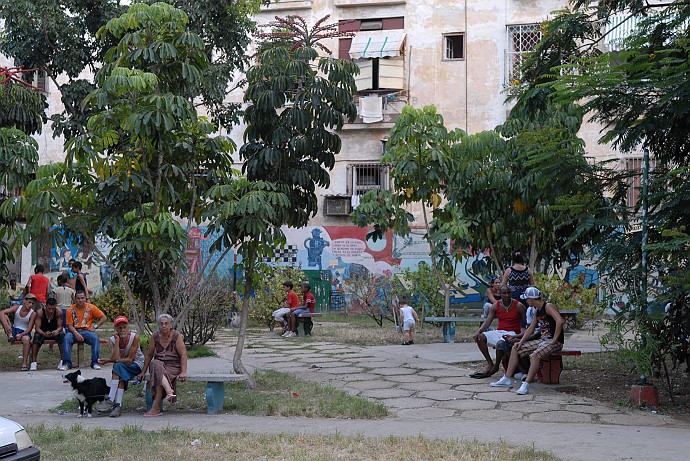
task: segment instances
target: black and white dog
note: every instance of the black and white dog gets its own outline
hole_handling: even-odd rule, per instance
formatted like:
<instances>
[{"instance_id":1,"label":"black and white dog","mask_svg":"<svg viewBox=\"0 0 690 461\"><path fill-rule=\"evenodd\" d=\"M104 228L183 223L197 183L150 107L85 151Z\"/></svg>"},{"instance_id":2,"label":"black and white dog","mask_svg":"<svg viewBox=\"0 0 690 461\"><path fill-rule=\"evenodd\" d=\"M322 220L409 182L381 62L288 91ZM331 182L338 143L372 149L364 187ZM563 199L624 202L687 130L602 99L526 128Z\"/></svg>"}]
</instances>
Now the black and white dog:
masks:
<instances>
[{"instance_id":1,"label":"black and white dog","mask_svg":"<svg viewBox=\"0 0 690 461\"><path fill-rule=\"evenodd\" d=\"M64 383L70 383L73 389L75 396L79 402L80 410L79 418L83 417L86 409L87 417L91 417L93 404L104 400L109 393L110 389L104 378L97 378L85 379L81 374L81 370L76 371L63 375Z\"/></svg>"}]
</instances>

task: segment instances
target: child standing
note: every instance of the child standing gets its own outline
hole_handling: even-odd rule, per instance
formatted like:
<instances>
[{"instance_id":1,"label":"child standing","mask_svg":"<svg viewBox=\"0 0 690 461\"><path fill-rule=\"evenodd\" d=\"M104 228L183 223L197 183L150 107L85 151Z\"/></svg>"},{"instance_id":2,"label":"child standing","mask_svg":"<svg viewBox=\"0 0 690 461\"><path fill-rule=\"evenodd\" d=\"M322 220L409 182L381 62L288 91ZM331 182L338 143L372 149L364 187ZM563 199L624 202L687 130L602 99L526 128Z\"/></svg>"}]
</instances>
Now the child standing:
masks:
<instances>
[{"instance_id":1,"label":"child standing","mask_svg":"<svg viewBox=\"0 0 690 461\"><path fill-rule=\"evenodd\" d=\"M404 339L402 345L409 345L414 344L414 328L419 319L415 310L410 306L409 306L406 298L402 298L399 303L399 308L402 318Z\"/></svg>"}]
</instances>

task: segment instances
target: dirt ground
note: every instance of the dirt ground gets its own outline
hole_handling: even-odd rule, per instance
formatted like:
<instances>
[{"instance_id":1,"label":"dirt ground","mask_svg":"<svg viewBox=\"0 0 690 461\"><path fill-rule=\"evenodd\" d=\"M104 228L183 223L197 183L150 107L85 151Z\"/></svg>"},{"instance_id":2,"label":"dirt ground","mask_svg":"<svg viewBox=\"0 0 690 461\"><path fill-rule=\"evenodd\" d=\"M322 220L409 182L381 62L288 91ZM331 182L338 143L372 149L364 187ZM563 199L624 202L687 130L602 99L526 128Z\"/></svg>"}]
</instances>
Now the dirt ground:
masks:
<instances>
[{"instance_id":1,"label":"dirt ground","mask_svg":"<svg viewBox=\"0 0 690 461\"><path fill-rule=\"evenodd\" d=\"M578 367L569 368L567 363L566 367L561 376L561 382L575 385L576 394L596 399L613 405L632 406L629 401L632 385L637 384L639 377L632 373L628 373L606 369L603 362L602 368ZM649 408L649 411L654 411L671 416L679 421L690 422L690 378L684 366L682 371L672 372L673 389L675 404L671 399L664 378L659 377L652 380L659 390L661 405L656 408Z\"/></svg>"}]
</instances>

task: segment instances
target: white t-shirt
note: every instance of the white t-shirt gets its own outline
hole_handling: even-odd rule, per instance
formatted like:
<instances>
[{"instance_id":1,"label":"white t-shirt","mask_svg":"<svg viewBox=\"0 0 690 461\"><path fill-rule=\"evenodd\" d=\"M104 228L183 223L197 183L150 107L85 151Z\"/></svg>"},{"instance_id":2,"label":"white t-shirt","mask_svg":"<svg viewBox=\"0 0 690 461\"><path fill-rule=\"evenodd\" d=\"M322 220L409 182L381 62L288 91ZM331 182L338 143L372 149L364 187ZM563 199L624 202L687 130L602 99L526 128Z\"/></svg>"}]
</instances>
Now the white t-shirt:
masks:
<instances>
[{"instance_id":1,"label":"white t-shirt","mask_svg":"<svg viewBox=\"0 0 690 461\"><path fill-rule=\"evenodd\" d=\"M408 305L400 306L400 310L403 316L403 323L408 321L412 321L414 322L415 320L413 312L413 308Z\"/></svg>"}]
</instances>

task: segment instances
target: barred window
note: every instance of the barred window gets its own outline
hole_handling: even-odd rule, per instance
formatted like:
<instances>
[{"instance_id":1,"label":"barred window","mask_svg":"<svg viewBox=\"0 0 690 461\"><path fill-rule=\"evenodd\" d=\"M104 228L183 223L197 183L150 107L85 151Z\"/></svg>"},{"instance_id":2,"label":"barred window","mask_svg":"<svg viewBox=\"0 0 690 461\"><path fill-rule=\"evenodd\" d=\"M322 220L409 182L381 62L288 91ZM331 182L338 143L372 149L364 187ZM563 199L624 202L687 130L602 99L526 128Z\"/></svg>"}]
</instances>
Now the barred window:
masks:
<instances>
[{"instance_id":1,"label":"barred window","mask_svg":"<svg viewBox=\"0 0 690 461\"><path fill-rule=\"evenodd\" d=\"M522 78L520 68L525 59L527 53L533 51L538 43L541 39L542 35L539 24L528 24L526 25L517 25L507 26L506 70L506 83L510 84L515 81L520 81Z\"/></svg>"},{"instance_id":2,"label":"barred window","mask_svg":"<svg viewBox=\"0 0 690 461\"><path fill-rule=\"evenodd\" d=\"M379 164L350 164L351 171L352 187L352 195L362 195L371 190L389 190L388 166Z\"/></svg>"}]
</instances>

